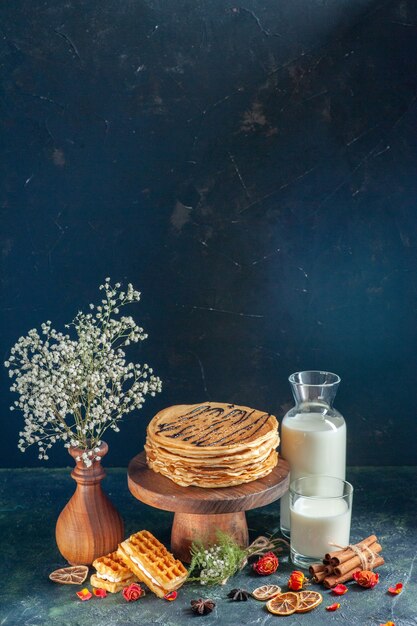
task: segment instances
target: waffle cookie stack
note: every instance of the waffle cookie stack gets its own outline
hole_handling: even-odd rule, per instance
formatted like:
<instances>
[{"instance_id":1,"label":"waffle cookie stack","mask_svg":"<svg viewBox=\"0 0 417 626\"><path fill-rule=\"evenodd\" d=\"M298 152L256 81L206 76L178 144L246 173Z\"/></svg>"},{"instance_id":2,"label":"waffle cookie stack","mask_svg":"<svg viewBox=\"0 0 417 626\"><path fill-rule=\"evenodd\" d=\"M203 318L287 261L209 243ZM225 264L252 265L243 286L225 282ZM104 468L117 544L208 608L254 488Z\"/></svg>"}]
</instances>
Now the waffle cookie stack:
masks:
<instances>
[{"instance_id":1,"label":"waffle cookie stack","mask_svg":"<svg viewBox=\"0 0 417 626\"><path fill-rule=\"evenodd\" d=\"M157 596L162 598L168 593L177 589L185 582L188 572L181 562L174 557L150 532L144 530L134 534L120 544L117 553L119 557L125 565L138 579L146 584Z\"/></svg>"},{"instance_id":2,"label":"waffle cookie stack","mask_svg":"<svg viewBox=\"0 0 417 626\"><path fill-rule=\"evenodd\" d=\"M155 471L162 474L181 486L222 487L237 485L255 480L269 474L279 461L276 449L279 443L277 419L272 415L258 410L232 404L208 402L203 404L173 406L161 411L153 418L148 426L145 448L148 466Z\"/></svg>"},{"instance_id":3,"label":"waffle cookie stack","mask_svg":"<svg viewBox=\"0 0 417 626\"><path fill-rule=\"evenodd\" d=\"M120 591L132 583L137 581L137 577L125 564L116 551L107 555L97 558L92 565L96 569L96 573L92 575L90 581L92 586L96 588L101 588L113 593Z\"/></svg>"}]
</instances>

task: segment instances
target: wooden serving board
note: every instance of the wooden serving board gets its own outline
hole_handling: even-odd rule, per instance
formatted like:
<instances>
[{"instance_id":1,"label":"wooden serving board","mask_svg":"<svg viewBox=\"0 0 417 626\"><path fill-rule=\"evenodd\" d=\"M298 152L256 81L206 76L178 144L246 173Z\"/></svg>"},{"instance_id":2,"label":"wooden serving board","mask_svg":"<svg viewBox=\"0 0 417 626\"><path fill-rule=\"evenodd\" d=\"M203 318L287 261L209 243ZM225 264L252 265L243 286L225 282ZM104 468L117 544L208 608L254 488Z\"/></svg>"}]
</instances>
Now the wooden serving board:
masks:
<instances>
[{"instance_id":1,"label":"wooden serving board","mask_svg":"<svg viewBox=\"0 0 417 626\"><path fill-rule=\"evenodd\" d=\"M244 546L248 546L248 530L244 511L266 505L278 499L289 489L289 463L280 457L278 464L267 477L237 486L218 488L182 487L160 474L156 473L147 466L145 451L132 458L128 468L128 486L133 496L139 500L156 508L175 512L171 538L171 547L177 557L184 561L189 561L189 549L193 540L200 539L210 544L215 538L216 532L219 529L232 535Z\"/></svg>"}]
</instances>

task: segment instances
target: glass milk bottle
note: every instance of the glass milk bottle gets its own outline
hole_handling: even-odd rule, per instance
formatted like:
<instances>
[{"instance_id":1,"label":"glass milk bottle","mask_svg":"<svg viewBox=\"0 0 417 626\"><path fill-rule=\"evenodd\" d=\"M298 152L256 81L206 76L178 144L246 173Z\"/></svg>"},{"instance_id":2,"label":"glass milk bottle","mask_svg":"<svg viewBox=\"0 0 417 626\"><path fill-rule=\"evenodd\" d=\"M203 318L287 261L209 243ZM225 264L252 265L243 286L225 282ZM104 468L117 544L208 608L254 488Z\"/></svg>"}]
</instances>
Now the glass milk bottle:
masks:
<instances>
[{"instance_id":1,"label":"glass milk bottle","mask_svg":"<svg viewBox=\"0 0 417 626\"><path fill-rule=\"evenodd\" d=\"M340 381L340 377L334 373L319 371L305 371L292 374L289 379L296 405L284 416L281 427L281 444L280 453L290 464L290 478L291 482L304 476L321 474L345 480L346 458L346 426L343 416L332 406ZM290 537L289 493L282 497L280 502L281 516L281 531L284 536Z\"/></svg>"}]
</instances>

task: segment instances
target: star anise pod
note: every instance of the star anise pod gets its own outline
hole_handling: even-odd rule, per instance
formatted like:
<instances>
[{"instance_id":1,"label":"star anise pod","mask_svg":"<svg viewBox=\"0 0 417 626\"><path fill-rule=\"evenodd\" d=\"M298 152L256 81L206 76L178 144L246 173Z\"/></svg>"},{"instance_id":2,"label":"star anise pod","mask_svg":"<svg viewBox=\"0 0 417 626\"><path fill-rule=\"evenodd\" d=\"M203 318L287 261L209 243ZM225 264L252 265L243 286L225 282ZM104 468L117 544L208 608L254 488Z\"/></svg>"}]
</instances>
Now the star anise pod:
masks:
<instances>
[{"instance_id":1,"label":"star anise pod","mask_svg":"<svg viewBox=\"0 0 417 626\"><path fill-rule=\"evenodd\" d=\"M193 612L198 615L204 615L210 613L214 608L216 606L214 601L210 599L204 599L200 598L196 600L191 600L190 604Z\"/></svg>"},{"instance_id":2,"label":"star anise pod","mask_svg":"<svg viewBox=\"0 0 417 626\"><path fill-rule=\"evenodd\" d=\"M228 598L229 598L233 601L247 601L249 597L251 594L247 591L243 589L238 588L236 589L232 589L228 594Z\"/></svg>"}]
</instances>

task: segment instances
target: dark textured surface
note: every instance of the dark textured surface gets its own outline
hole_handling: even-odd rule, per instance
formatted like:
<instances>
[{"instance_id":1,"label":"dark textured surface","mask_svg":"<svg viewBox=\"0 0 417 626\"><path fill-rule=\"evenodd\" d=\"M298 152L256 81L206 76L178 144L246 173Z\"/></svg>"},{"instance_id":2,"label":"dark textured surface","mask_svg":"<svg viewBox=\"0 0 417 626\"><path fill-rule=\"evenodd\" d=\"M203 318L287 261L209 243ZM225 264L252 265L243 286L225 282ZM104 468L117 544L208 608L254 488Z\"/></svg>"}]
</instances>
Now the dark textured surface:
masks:
<instances>
[{"instance_id":1,"label":"dark textured surface","mask_svg":"<svg viewBox=\"0 0 417 626\"><path fill-rule=\"evenodd\" d=\"M190 614L189 603L191 599L203 596L213 598L217 604L215 611L204 618L204 624L275 624L278 618L268 614L261 603L251 599L245 603L231 603L226 594L233 588L240 587L250 590L268 582L285 587L289 573L294 569L283 554L278 572L270 577L255 576L248 567L224 586L210 588L188 583L180 590L177 600L171 603L158 599L151 594L135 603L126 603L119 593L101 600L94 598L82 604L74 594L80 587L58 585L49 581L48 574L54 569L64 565L55 546L54 529L56 518L72 493L73 483L67 470L0 470L0 532L3 576L0 592L0 624L7 626L117 626L161 624L175 626L198 619ZM324 623L375 626L392 619L397 626L415 626L417 622L417 586L415 572L417 525L416 468L350 468L348 476L355 488L353 510L351 541L357 541L374 532L382 544L386 565L379 569L381 582L372 590L363 590L351 583L347 594L339 599L342 606L335 614L328 614L324 607L338 599L328 591L323 590L323 604L311 613L288 619L286 624L312 626ZM134 500L127 490L125 470L111 470L103 485L124 518L127 534L146 527L168 545L172 515L153 509ZM279 527L279 504L275 503L264 508L250 511L247 516L252 539L261 534L277 532ZM393 598L386 589L400 581L404 583L404 593Z\"/></svg>"},{"instance_id":2,"label":"dark textured surface","mask_svg":"<svg viewBox=\"0 0 417 626\"><path fill-rule=\"evenodd\" d=\"M249 0L242 5L228 0L162 0L63 2L58 0L2 2L0 9L0 291L0 353L4 359L15 339L48 318L60 328L98 295L96 288L106 275L133 282L144 294L137 316L151 336L136 357L150 362L164 381L164 393L123 426L123 438L110 438L109 464L124 466L142 447L146 423L156 410L171 404L211 399L248 405L282 415L292 402L286 376L295 370L319 368L337 372L343 379L335 405L347 417L349 464L415 464L417 431L415 403L417 335L416 105L417 7L415 0ZM16 413L3 423L2 466L37 465L36 454L20 455L15 448L20 423ZM1 377L0 411L5 417L12 399L5 377ZM51 454L51 466L68 463L62 448Z\"/></svg>"}]
</instances>

